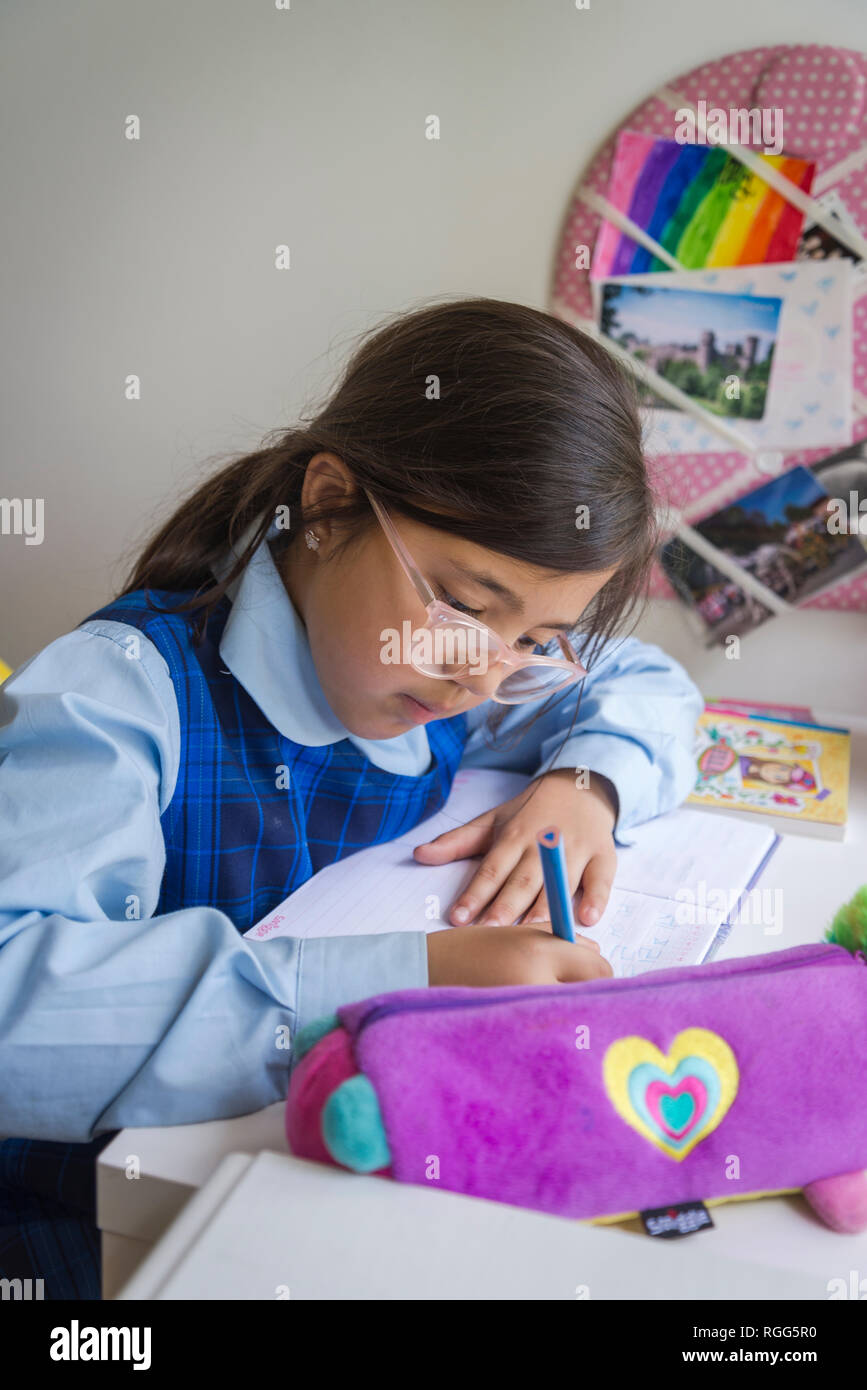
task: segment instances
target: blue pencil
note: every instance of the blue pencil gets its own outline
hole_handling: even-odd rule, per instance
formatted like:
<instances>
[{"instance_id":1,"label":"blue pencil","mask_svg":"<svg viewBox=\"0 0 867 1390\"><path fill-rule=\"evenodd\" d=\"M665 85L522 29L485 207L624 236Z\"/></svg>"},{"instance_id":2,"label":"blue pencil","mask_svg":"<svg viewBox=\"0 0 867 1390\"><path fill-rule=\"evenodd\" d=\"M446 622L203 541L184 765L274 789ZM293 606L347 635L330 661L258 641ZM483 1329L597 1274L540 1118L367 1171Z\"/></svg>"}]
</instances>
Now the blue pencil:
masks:
<instances>
[{"instance_id":1,"label":"blue pencil","mask_svg":"<svg viewBox=\"0 0 867 1390\"><path fill-rule=\"evenodd\" d=\"M572 895L569 885L566 861L560 831L556 826L550 826L538 832L537 839L541 861L545 889L553 932L559 937L570 942L575 942Z\"/></svg>"}]
</instances>

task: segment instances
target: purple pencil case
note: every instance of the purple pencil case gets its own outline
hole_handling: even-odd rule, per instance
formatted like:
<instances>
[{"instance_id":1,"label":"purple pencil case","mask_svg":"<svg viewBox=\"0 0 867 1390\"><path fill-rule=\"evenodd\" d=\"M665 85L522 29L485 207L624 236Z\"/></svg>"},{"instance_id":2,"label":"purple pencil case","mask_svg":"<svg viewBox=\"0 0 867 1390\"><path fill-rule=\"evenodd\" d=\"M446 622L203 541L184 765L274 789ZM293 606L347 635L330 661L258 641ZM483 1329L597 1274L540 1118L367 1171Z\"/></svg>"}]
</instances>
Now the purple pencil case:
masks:
<instances>
[{"instance_id":1,"label":"purple pencil case","mask_svg":"<svg viewBox=\"0 0 867 1390\"><path fill-rule=\"evenodd\" d=\"M864 957L827 942L759 956L647 973L637 977L539 987L418 989L385 994L347 1006L299 1033L286 1110L288 1145L298 1155L354 1169L579 1219L615 1218L684 1201L711 1201L802 1190L828 1225L849 1232L867 1227L867 1072L863 1062L867 1029L867 974Z\"/></svg>"}]
</instances>

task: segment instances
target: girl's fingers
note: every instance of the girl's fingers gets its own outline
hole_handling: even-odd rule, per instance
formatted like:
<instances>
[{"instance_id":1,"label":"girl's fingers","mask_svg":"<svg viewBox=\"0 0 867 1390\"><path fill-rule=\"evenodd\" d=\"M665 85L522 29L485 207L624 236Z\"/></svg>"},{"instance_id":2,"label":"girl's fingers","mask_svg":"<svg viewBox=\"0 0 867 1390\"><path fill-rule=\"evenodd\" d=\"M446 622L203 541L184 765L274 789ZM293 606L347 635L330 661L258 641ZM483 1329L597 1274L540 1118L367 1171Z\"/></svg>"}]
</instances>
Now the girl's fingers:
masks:
<instances>
[{"instance_id":1,"label":"girl's fingers","mask_svg":"<svg viewBox=\"0 0 867 1390\"><path fill-rule=\"evenodd\" d=\"M522 920L521 925L531 925L537 928L553 933L552 923L545 917L545 902L544 895L540 895ZM576 931L575 936L576 943L587 946L598 952L602 949L597 941Z\"/></svg>"},{"instance_id":2,"label":"girl's fingers","mask_svg":"<svg viewBox=\"0 0 867 1390\"><path fill-rule=\"evenodd\" d=\"M584 870L582 882L583 893L576 915L577 925L593 926L599 921L607 905L616 867L616 855L613 850L604 850L591 857Z\"/></svg>"},{"instance_id":3,"label":"girl's fingers","mask_svg":"<svg viewBox=\"0 0 867 1390\"><path fill-rule=\"evenodd\" d=\"M465 925L477 920L478 925L511 925L521 917L525 925L549 922L550 912L543 889L541 864L536 846L526 846L521 853L520 845L500 837L485 855L495 829L493 818L487 814L455 829L416 849L415 856L421 862L438 863L485 853L477 872L451 909L449 917L453 925ZM599 921L607 905L617 863L613 846L595 853L588 861L580 849L567 854L569 881L574 893L580 883L583 893L575 915L576 927L592 927Z\"/></svg>"},{"instance_id":4,"label":"girl's fingers","mask_svg":"<svg viewBox=\"0 0 867 1390\"><path fill-rule=\"evenodd\" d=\"M500 840L485 857L468 885L455 901L449 915L453 925L466 925L473 921L496 897L501 886L508 878L522 858L528 858L525 853L522 857L520 845ZM479 920L478 925L493 925L486 912L484 919ZM535 896L538 890L537 883L529 897Z\"/></svg>"},{"instance_id":5,"label":"girl's fingers","mask_svg":"<svg viewBox=\"0 0 867 1390\"><path fill-rule=\"evenodd\" d=\"M538 926L547 930L551 929L544 889L538 895L522 920L522 925L529 925Z\"/></svg>"},{"instance_id":6,"label":"girl's fingers","mask_svg":"<svg viewBox=\"0 0 867 1390\"><path fill-rule=\"evenodd\" d=\"M417 845L413 850L414 858L419 862L429 864L440 864L463 858L475 857L484 853L489 848L494 822L493 813L487 812L482 815L441 834L430 841Z\"/></svg>"},{"instance_id":7,"label":"girl's fingers","mask_svg":"<svg viewBox=\"0 0 867 1390\"><path fill-rule=\"evenodd\" d=\"M575 982L595 978L610 977L614 974L612 967L606 958L599 952L588 950L583 940L574 944L566 942L560 943L562 948L557 965L557 977L560 982Z\"/></svg>"},{"instance_id":8,"label":"girl's fingers","mask_svg":"<svg viewBox=\"0 0 867 1390\"><path fill-rule=\"evenodd\" d=\"M574 913L574 896L581 882L583 872L586 876L586 867L588 863L586 853L580 849L566 851L568 880L573 897L573 915ZM550 911L545 893L543 889L523 920L525 925L534 925L539 921L547 922L550 917ZM584 925L592 925L585 921Z\"/></svg>"},{"instance_id":9,"label":"girl's fingers","mask_svg":"<svg viewBox=\"0 0 867 1390\"><path fill-rule=\"evenodd\" d=\"M590 948L601 954L601 949L598 942L577 932L576 931L575 938L577 943Z\"/></svg>"},{"instance_id":10,"label":"girl's fingers","mask_svg":"<svg viewBox=\"0 0 867 1390\"><path fill-rule=\"evenodd\" d=\"M534 846L525 850L480 918L479 924L497 926L513 924L538 897L542 879L541 864L537 850Z\"/></svg>"}]
</instances>

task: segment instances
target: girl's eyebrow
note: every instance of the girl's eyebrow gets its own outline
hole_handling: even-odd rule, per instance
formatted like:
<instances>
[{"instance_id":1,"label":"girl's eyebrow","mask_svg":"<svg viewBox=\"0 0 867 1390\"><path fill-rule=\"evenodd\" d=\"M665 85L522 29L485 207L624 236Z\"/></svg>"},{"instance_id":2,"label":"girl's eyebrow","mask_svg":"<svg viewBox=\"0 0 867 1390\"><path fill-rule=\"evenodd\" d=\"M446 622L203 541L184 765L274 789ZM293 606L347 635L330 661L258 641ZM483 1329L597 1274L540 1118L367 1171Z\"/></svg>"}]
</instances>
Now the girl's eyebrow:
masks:
<instances>
[{"instance_id":1,"label":"girl's eyebrow","mask_svg":"<svg viewBox=\"0 0 867 1390\"><path fill-rule=\"evenodd\" d=\"M507 607L517 614L522 614L524 610L524 603L520 598L488 572L474 570L455 560L448 560L451 568L468 580L475 582L491 591L503 600Z\"/></svg>"},{"instance_id":2,"label":"girl's eyebrow","mask_svg":"<svg viewBox=\"0 0 867 1390\"><path fill-rule=\"evenodd\" d=\"M517 614L523 614L526 609L522 599L488 572L474 570L455 560L448 560L449 566L464 578L476 582L501 598L509 609ZM572 622L564 621L554 621L537 625L550 630L568 632L574 630L578 625L579 619Z\"/></svg>"}]
</instances>

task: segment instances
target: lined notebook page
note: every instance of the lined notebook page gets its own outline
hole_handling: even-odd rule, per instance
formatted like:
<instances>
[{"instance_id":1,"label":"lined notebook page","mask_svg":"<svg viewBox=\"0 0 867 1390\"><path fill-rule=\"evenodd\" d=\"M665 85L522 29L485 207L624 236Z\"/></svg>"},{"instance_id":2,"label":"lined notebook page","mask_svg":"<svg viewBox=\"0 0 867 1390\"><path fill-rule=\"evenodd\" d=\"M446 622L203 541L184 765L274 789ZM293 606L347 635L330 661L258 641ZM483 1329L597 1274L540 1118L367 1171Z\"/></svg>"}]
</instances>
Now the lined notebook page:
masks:
<instances>
[{"instance_id":1,"label":"lined notebook page","mask_svg":"<svg viewBox=\"0 0 867 1390\"><path fill-rule=\"evenodd\" d=\"M745 890L778 837L768 826L683 807L627 832L637 843L618 850L618 867L608 906L596 927L578 929L596 941L618 977L703 959L741 892ZM490 769L467 769L457 772L447 806L397 839L359 852L319 872L245 934L251 938L364 935L405 930L430 932L451 927L446 915L457 896L472 878L479 860L462 860L435 867L418 864L411 855L414 847L512 797L529 784L520 774Z\"/></svg>"}]
</instances>

